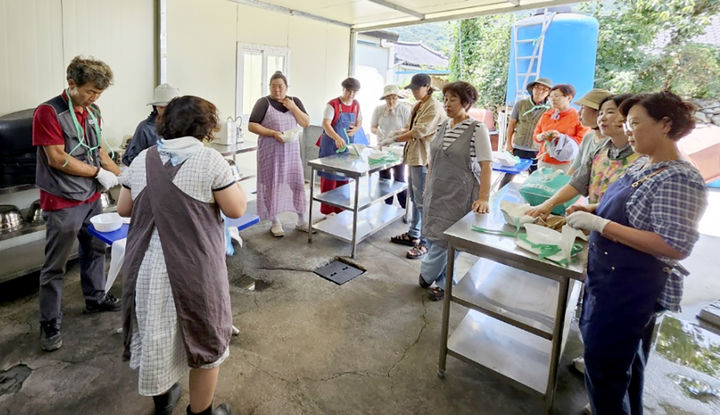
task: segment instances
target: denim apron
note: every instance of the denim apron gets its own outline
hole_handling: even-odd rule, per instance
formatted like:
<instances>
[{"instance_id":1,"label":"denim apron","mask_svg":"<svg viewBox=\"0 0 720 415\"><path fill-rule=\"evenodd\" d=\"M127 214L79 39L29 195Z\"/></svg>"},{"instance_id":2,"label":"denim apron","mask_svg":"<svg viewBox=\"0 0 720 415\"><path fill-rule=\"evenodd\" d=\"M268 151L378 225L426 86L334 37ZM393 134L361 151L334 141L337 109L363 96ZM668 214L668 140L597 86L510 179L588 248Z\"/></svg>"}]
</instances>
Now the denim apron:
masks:
<instances>
[{"instance_id":1,"label":"denim apron","mask_svg":"<svg viewBox=\"0 0 720 415\"><path fill-rule=\"evenodd\" d=\"M658 299L671 270L662 262L653 256L639 251L626 245L614 242L593 231L590 236L587 273L580 327L585 349L584 354L586 366L585 381L594 414L641 414L644 364L648 357ZM609 186L596 211L599 216L630 227L625 204L639 185L656 173L652 173L635 182L626 174Z\"/></svg>"},{"instance_id":2,"label":"denim apron","mask_svg":"<svg viewBox=\"0 0 720 415\"><path fill-rule=\"evenodd\" d=\"M361 127L351 138L344 131L351 128L349 127L356 122L356 115L351 112L341 112L338 116L333 128L336 133L348 144L353 143L363 144L368 145L368 140ZM323 132L320 141L319 158L336 154L337 148L333 139ZM317 172L322 177L331 180L342 181L347 179L346 177L324 172ZM343 151L348 152L347 148Z\"/></svg>"}]
</instances>

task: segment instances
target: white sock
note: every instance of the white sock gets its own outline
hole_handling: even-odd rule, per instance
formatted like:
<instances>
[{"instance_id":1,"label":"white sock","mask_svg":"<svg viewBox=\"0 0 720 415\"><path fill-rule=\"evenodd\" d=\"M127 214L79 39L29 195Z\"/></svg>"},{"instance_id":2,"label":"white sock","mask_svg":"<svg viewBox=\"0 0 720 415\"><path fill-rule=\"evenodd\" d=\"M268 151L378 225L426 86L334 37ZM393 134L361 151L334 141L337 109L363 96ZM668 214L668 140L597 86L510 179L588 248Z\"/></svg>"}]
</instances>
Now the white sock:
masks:
<instances>
[{"instance_id":1,"label":"white sock","mask_svg":"<svg viewBox=\"0 0 720 415\"><path fill-rule=\"evenodd\" d=\"M297 223L298 225L302 225L308 222L307 216L303 213L302 214L298 214L298 218Z\"/></svg>"},{"instance_id":2,"label":"white sock","mask_svg":"<svg viewBox=\"0 0 720 415\"><path fill-rule=\"evenodd\" d=\"M275 216L272 220L272 224L275 225L281 225L281 223L278 216Z\"/></svg>"}]
</instances>

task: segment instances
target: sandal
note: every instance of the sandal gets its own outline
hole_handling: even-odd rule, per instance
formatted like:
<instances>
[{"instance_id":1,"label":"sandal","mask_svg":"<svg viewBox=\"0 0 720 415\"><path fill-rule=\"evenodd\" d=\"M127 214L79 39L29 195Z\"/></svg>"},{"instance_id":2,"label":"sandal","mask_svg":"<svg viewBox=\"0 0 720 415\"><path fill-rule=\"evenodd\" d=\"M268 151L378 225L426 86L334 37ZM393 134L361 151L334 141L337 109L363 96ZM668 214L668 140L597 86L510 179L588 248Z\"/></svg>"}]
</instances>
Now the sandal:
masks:
<instances>
[{"instance_id":1,"label":"sandal","mask_svg":"<svg viewBox=\"0 0 720 415\"><path fill-rule=\"evenodd\" d=\"M412 259L418 259L424 256L428 251L428 249L426 245L422 243L419 243L407 251L406 256L407 258Z\"/></svg>"},{"instance_id":2,"label":"sandal","mask_svg":"<svg viewBox=\"0 0 720 415\"><path fill-rule=\"evenodd\" d=\"M393 243L410 246L415 246L420 242L419 238L412 238L407 232L400 235L394 236L389 239Z\"/></svg>"},{"instance_id":3,"label":"sandal","mask_svg":"<svg viewBox=\"0 0 720 415\"><path fill-rule=\"evenodd\" d=\"M434 287L428 290L428 296L429 300L434 301L439 301L443 299L444 297L444 290L438 287Z\"/></svg>"},{"instance_id":4,"label":"sandal","mask_svg":"<svg viewBox=\"0 0 720 415\"><path fill-rule=\"evenodd\" d=\"M424 279L422 275L423 274L420 274L418 282L419 286L426 289L430 287L432 283L427 283Z\"/></svg>"}]
</instances>

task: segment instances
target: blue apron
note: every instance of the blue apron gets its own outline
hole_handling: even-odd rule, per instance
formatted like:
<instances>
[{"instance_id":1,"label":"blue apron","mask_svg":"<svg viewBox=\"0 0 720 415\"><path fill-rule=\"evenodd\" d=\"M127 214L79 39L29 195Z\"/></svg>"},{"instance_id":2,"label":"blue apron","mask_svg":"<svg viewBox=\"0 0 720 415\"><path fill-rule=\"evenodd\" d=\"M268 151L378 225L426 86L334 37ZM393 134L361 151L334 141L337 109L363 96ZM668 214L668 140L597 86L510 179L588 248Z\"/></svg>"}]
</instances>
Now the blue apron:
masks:
<instances>
[{"instance_id":1,"label":"blue apron","mask_svg":"<svg viewBox=\"0 0 720 415\"><path fill-rule=\"evenodd\" d=\"M584 355L586 367L585 380L594 414L642 414L643 369L649 353L658 300L667 279L669 270L664 263L653 256L608 239L596 232L590 234L587 274L580 327L585 349ZM599 216L630 227L625 207L635 188L629 175L624 175L607 189L596 211Z\"/></svg>"},{"instance_id":2,"label":"blue apron","mask_svg":"<svg viewBox=\"0 0 720 415\"><path fill-rule=\"evenodd\" d=\"M351 112L341 112L333 126L334 131L348 144L353 143L368 145L368 140L362 128L358 129L355 134L351 137L346 134L345 130L349 129L351 125L355 123L356 115ZM320 141L319 158L335 155L337 148L333 139L331 138L323 131ZM317 172L320 176L330 180L335 180L342 181L347 180L347 177L332 174L324 172ZM343 153L348 151L346 147Z\"/></svg>"}]
</instances>

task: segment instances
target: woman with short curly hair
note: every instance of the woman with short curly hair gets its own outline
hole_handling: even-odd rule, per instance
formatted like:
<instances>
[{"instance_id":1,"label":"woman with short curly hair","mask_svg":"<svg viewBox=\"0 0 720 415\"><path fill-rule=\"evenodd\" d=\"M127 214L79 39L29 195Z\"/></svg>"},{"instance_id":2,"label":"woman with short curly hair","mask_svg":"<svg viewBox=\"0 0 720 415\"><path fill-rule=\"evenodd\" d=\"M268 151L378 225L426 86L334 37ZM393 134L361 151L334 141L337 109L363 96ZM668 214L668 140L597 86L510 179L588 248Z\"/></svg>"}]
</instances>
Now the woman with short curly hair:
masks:
<instances>
[{"instance_id":1,"label":"woman with short curly hair","mask_svg":"<svg viewBox=\"0 0 720 415\"><path fill-rule=\"evenodd\" d=\"M187 414L229 415L230 410L226 403L212 410L212 402L220 364L229 356L229 342L232 329L228 278L225 260L225 236L220 210L228 217L236 218L242 216L246 207L245 195L235 180L229 165L220 153L203 145L203 140L210 139L218 124L215 105L199 97L183 96L171 100L157 123L158 133L162 136L157 145L140 152L129 168L129 180L121 191L117 209L120 216L132 216L123 268L123 298L125 358L129 359L131 367L139 370L138 389L141 395L154 397L155 414L170 414L181 394L178 381L189 369L190 401Z\"/></svg>"}]
</instances>

